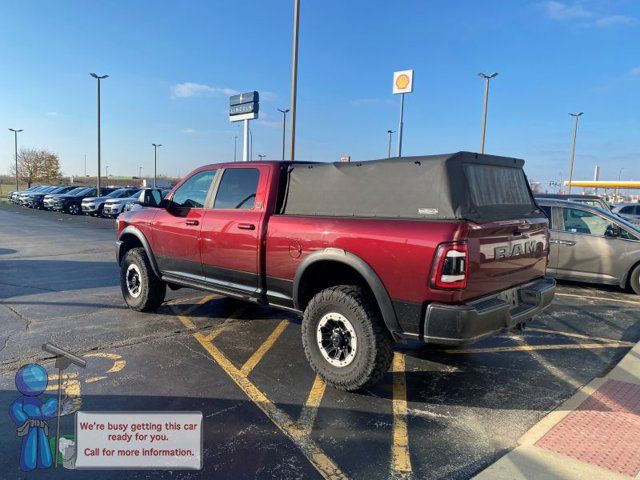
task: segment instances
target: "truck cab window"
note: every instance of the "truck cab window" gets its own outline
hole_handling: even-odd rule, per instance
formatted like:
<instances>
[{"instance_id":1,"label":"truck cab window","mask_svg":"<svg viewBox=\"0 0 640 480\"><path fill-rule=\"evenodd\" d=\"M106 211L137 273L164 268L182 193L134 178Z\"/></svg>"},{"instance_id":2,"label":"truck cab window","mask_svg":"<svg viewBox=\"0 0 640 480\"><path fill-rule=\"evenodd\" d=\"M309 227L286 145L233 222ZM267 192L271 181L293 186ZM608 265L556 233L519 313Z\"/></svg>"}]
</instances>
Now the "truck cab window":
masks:
<instances>
[{"instance_id":1,"label":"truck cab window","mask_svg":"<svg viewBox=\"0 0 640 480\"><path fill-rule=\"evenodd\" d=\"M213 208L216 209L238 209L251 210L254 206L259 176L259 169L251 168L226 169L220 183Z\"/></svg>"},{"instance_id":2,"label":"truck cab window","mask_svg":"<svg viewBox=\"0 0 640 480\"><path fill-rule=\"evenodd\" d=\"M203 208L210 187L217 170L208 170L197 173L187 180L178 188L173 196L172 202L173 206L180 208Z\"/></svg>"}]
</instances>

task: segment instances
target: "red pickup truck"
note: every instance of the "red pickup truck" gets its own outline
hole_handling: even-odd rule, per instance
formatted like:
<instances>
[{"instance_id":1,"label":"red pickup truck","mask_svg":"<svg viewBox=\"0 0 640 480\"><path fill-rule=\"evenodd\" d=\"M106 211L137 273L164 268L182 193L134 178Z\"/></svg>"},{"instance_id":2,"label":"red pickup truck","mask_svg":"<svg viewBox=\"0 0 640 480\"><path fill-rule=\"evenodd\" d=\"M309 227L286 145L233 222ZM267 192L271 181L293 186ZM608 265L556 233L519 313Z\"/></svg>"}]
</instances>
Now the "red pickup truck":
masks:
<instances>
[{"instance_id":1,"label":"red pickup truck","mask_svg":"<svg viewBox=\"0 0 640 480\"><path fill-rule=\"evenodd\" d=\"M117 259L121 268L121 289L126 302L132 310L151 311L163 304L167 286L201 289L302 313L302 343L311 366L330 386L353 391L378 380L390 366L394 341L412 339L435 344L458 345L473 342L501 331L520 327L552 302L556 283L544 276L550 244L546 218L533 199L523 168L523 160L464 152L453 154L343 163L265 162L215 164L202 167L189 174L162 200L157 190L147 190L141 202L144 207L118 216Z\"/></svg>"}]
</instances>

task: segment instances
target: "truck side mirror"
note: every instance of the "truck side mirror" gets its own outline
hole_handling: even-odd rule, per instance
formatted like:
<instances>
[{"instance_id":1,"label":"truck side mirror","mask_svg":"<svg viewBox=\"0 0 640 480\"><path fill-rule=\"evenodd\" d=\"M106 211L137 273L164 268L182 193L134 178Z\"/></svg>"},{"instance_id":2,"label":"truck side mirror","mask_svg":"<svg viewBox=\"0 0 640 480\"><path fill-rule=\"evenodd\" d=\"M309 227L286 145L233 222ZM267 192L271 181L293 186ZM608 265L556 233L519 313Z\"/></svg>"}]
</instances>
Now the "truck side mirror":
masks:
<instances>
[{"instance_id":1,"label":"truck side mirror","mask_svg":"<svg viewBox=\"0 0 640 480\"><path fill-rule=\"evenodd\" d=\"M160 207L162 202L162 194L161 190L157 189L144 189L140 194L138 198L137 203L145 207Z\"/></svg>"},{"instance_id":2,"label":"truck side mirror","mask_svg":"<svg viewBox=\"0 0 640 480\"><path fill-rule=\"evenodd\" d=\"M614 224L610 224L606 229L605 233L605 237L616 238L620 237L621 233L621 228Z\"/></svg>"}]
</instances>

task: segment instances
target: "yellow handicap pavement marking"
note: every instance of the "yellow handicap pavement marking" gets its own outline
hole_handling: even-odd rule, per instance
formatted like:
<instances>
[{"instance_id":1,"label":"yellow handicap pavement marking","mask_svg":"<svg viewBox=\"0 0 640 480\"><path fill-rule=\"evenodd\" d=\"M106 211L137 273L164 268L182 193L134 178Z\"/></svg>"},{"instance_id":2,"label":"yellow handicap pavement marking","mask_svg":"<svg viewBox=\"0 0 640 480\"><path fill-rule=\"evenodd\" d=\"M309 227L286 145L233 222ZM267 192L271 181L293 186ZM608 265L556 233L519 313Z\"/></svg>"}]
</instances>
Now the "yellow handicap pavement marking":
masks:
<instances>
[{"instance_id":1,"label":"yellow handicap pavement marking","mask_svg":"<svg viewBox=\"0 0 640 480\"><path fill-rule=\"evenodd\" d=\"M560 331L556 330L540 328L527 328L526 331L529 332L536 332L547 333L576 338L608 343L623 344L632 347L636 344L634 342L620 341L608 338L593 336L571 332Z\"/></svg>"},{"instance_id":2,"label":"yellow handicap pavement marking","mask_svg":"<svg viewBox=\"0 0 640 480\"><path fill-rule=\"evenodd\" d=\"M285 412L280 409L251 381L243 370L238 368L204 335L196 329L192 322L172 306L179 320L188 328L194 331L193 336L211 357L249 398L302 452L323 478L332 480L343 479L347 478L341 470L310 436L306 430L300 428ZM276 328L284 329L282 321Z\"/></svg>"},{"instance_id":3,"label":"yellow handicap pavement marking","mask_svg":"<svg viewBox=\"0 0 640 480\"><path fill-rule=\"evenodd\" d=\"M609 298L605 297L591 296L574 294L564 293L555 293L555 297L569 297L573 298L586 299L598 301L611 302L615 302L631 304L640 305L640 301L636 301L609 297Z\"/></svg>"}]
</instances>

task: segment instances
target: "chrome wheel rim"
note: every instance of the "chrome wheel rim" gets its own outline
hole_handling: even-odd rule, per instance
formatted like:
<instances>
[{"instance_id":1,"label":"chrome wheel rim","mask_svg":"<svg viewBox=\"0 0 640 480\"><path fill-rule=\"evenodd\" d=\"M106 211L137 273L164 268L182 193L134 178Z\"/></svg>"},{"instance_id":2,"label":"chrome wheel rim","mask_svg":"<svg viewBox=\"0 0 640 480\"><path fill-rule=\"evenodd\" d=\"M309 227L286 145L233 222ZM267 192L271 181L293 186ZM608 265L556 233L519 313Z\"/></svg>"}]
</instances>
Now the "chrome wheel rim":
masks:
<instances>
[{"instance_id":1,"label":"chrome wheel rim","mask_svg":"<svg viewBox=\"0 0 640 480\"><path fill-rule=\"evenodd\" d=\"M357 338L353 326L345 316L335 312L331 312L324 315L319 321L316 332L316 338L319 349L324 359L330 364L336 367L344 367L350 364L354 359L357 352Z\"/></svg>"},{"instance_id":2,"label":"chrome wheel rim","mask_svg":"<svg viewBox=\"0 0 640 480\"><path fill-rule=\"evenodd\" d=\"M141 291L141 280L142 278L140 270L137 265L131 264L127 269L125 276L125 281L127 290L130 295L134 298L140 297Z\"/></svg>"}]
</instances>

